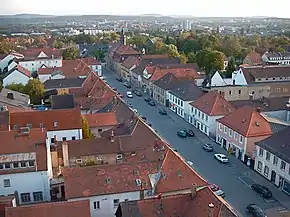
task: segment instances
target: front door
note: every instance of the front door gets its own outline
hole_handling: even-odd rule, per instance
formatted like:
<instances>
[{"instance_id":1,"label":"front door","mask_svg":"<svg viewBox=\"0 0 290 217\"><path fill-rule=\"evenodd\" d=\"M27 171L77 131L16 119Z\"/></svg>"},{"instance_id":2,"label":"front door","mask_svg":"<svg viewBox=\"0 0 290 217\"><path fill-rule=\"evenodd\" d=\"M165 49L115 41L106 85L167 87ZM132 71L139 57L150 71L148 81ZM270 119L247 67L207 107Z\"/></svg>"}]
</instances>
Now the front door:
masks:
<instances>
[{"instance_id":1,"label":"front door","mask_svg":"<svg viewBox=\"0 0 290 217\"><path fill-rule=\"evenodd\" d=\"M276 177L276 172L273 170L272 169L271 176L271 182L275 183Z\"/></svg>"}]
</instances>

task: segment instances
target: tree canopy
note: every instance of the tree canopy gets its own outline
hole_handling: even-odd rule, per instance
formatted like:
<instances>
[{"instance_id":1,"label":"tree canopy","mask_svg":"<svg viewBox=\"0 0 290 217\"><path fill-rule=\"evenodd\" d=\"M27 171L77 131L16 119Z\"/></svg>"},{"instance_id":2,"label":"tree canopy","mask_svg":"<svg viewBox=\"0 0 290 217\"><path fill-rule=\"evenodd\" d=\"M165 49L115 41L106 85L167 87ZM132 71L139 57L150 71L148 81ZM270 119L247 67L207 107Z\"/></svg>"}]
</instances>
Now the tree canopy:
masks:
<instances>
[{"instance_id":1,"label":"tree canopy","mask_svg":"<svg viewBox=\"0 0 290 217\"><path fill-rule=\"evenodd\" d=\"M78 59L79 57L79 50L75 47L71 47L69 48L68 48L64 50L63 49L62 55L64 60L71 60Z\"/></svg>"}]
</instances>

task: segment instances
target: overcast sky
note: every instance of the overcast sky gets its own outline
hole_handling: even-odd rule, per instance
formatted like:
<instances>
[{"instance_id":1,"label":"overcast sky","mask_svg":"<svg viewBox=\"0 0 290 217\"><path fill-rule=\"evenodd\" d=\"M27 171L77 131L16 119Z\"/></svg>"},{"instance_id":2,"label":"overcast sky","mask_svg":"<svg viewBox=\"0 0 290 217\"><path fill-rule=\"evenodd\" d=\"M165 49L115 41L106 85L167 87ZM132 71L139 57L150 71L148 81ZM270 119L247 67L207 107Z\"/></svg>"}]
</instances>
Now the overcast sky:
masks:
<instances>
[{"instance_id":1,"label":"overcast sky","mask_svg":"<svg viewBox=\"0 0 290 217\"><path fill-rule=\"evenodd\" d=\"M31 13L42 14L65 15L90 14L129 14L151 14L174 15L210 16L215 16L219 17L228 16L267 16L286 17L290 18L289 7L290 9L290 0L269 1L261 0L178 0L174 1L164 0L79 0L47 0L43 1L39 0L0 0L0 14L8 14Z\"/></svg>"}]
</instances>

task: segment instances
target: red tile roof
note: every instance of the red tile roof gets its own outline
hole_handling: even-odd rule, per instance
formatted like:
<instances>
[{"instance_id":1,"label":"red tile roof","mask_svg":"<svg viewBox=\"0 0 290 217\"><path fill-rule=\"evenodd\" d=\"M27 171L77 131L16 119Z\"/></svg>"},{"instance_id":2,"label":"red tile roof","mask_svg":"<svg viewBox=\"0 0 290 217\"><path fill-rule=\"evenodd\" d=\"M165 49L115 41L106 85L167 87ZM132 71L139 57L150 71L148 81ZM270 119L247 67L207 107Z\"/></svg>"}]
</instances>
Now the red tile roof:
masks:
<instances>
[{"instance_id":1,"label":"red tile roof","mask_svg":"<svg viewBox=\"0 0 290 217\"><path fill-rule=\"evenodd\" d=\"M63 55L61 55L61 51L59 49L51 48L31 48L33 49L28 49L21 52L24 56L24 59L38 59L39 54L42 52L44 53L50 58L54 57L55 58L59 58Z\"/></svg>"},{"instance_id":2,"label":"red tile roof","mask_svg":"<svg viewBox=\"0 0 290 217\"><path fill-rule=\"evenodd\" d=\"M206 114L210 116L215 116L226 115L235 110L235 107L229 102L220 94L215 91L211 91L206 94L203 95L199 98L190 104L194 107L198 109Z\"/></svg>"},{"instance_id":3,"label":"red tile roof","mask_svg":"<svg viewBox=\"0 0 290 217\"><path fill-rule=\"evenodd\" d=\"M100 65L100 62L94 58L82 58L81 60L85 63L90 66Z\"/></svg>"},{"instance_id":4,"label":"red tile roof","mask_svg":"<svg viewBox=\"0 0 290 217\"><path fill-rule=\"evenodd\" d=\"M164 58L168 58L170 57L166 54L159 54L161 55L157 54L155 55L144 55L140 57L143 59L157 59L162 58L160 59Z\"/></svg>"},{"instance_id":5,"label":"red tile roof","mask_svg":"<svg viewBox=\"0 0 290 217\"><path fill-rule=\"evenodd\" d=\"M87 119L89 126L90 127L99 127L112 126L117 125L117 121L115 113L111 112L107 112L109 113L102 113L90 114L86 114L83 116Z\"/></svg>"},{"instance_id":6,"label":"red tile roof","mask_svg":"<svg viewBox=\"0 0 290 217\"><path fill-rule=\"evenodd\" d=\"M40 128L40 124L42 123L43 127L49 131L67 130L74 129L82 129L81 114L79 109L60 109L58 110L37 111L33 112L20 112L12 113L10 115L10 124L13 128L14 125L17 125L19 127L24 127L28 124L32 124L32 128ZM54 126L55 122L57 122L57 126Z\"/></svg>"},{"instance_id":7,"label":"red tile roof","mask_svg":"<svg viewBox=\"0 0 290 217\"><path fill-rule=\"evenodd\" d=\"M1 144L6 144L1 146L0 147L0 152L2 157L5 158L5 155L17 154L22 153L36 153L36 167L26 168L14 170L0 170L0 174L21 173L22 172L45 171L47 170L47 163L46 140L46 131L39 129L33 129L27 134L22 133L19 131L0 131Z\"/></svg>"},{"instance_id":8,"label":"red tile roof","mask_svg":"<svg viewBox=\"0 0 290 217\"><path fill-rule=\"evenodd\" d=\"M248 54L245 58L243 62L244 64L257 65L262 63L263 62L261 54L260 54L256 52L252 52Z\"/></svg>"},{"instance_id":9,"label":"red tile roof","mask_svg":"<svg viewBox=\"0 0 290 217\"><path fill-rule=\"evenodd\" d=\"M139 57L133 56L129 56L122 64L125 68L129 69L135 65L137 65L141 62L140 61Z\"/></svg>"},{"instance_id":10,"label":"red tile roof","mask_svg":"<svg viewBox=\"0 0 290 217\"><path fill-rule=\"evenodd\" d=\"M28 77L30 77L31 73L31 72L18 64L13 70L17 70Z\"/></svg>"},{"instance_id":11,"label":"red tile roof","mask_svg":"<svg viewBox=\"0 0 290 217\"><path fill-rule=\"evenodd\" d=\"M162 174L158 183L156 187L156 191L159 193L169 192L190 189L193 183L199 186L201 186L206 185L206 181L191 168L180 156L172 150L170 149L167 153L162 164L161 171Z\"/></svg>"},{"instance_id":12,"label":"red tile roof","mask_svg":"<svg viewBox=\"0 0 290 217\"><path fill-rule=\"evenodd\" d=\"M202 217L211 216L209 212L209 204L214 204L213 210L212 217L220 217L224 216L231 217L238 217L231 209L228 205L215 196L213 192L208 188L203 188L198 190L196 195L193 198L190 193L184 194L180 194L168 196L157 198L158 197L143 200L122 202L116 212L120 211L124 217L133 217L137 216L142 217L157 217L164 216L169 217L173 216L192 217Z\"/></svg>"},{"instance_id":13,"label":"red tile roof","mask_svg":"<svg viewBox=\"0 0 290 217\"><path fill-rule=\"evenodd\" d=\"M221 123L235 131L246 137L251 137L262 136L271 135L272 131L270 125L266 119L258 112L257 113L256 108L255 108L248 106L244 106L217 120L220 124Z\"/></svg>"},{"instance_id":14,"label":"red tile roof","mask_svg":"<svg viewBox=\"0 0 290 217\"><path fill-rule=\"evenodd\" d=\"M133 55L140 54L141 56L141 53L137 51L132 47L128 45L120 45L114 52L120 55Z\"/></svg>"},{"instance_id":15,"label":"red tile roof","mask_svg":"<svg viewBox=\"0 0 290 217\"><path fill-rule=\"evenodd\" d=\"M137 186L136 179L141 179L144 189L151 189L151 184L149 179L149 175L157 172L158 163L154 163L146 162L148 163L133 164L127 165L129 164L106 165L87 167L65 168L63 173L64 177L65 194L67 199L87 197L97 195L101 195L114 194L124 192L132 192L140 190L140 186Z\"/></svg>"},{"instance_id":16,"label":"red tile roof","mask_svg":"<svg viewBox=\"0 0 290 217\"><path fill-rule=\"evenodd\" d=\"M68 201L62 202L46 203L33 205L21 206L6 208L6 217L60 217L91 217L89 200L81 200L83 201L66 202Z\"/></svg>"}]
</instances>

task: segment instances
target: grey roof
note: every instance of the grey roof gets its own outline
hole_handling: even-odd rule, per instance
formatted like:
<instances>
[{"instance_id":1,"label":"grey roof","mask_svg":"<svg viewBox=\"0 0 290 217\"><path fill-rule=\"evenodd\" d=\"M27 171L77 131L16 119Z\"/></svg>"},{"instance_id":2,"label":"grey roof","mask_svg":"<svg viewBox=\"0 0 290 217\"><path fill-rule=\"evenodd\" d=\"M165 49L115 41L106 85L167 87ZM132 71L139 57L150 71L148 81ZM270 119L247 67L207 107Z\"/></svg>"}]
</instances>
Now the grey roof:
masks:
<instances>
[{"instance_id":1,"label":"grey roof","mask_svg":"<svg viewBox=\"0 0 290 217\"><path fill-rule=\"evenodd\" d=\"M190 81L185 81L180 83L177 87L171 90L170 93L183 100L184 101L193 101L200 97L203 93L197 86L194 82L195 81L188 80Z\"/></svg>"},{"instance_id":2,"label":"grey roof","mask_svg":"<svg viewBox=\"0 0 290 217\"><path fill-rule=\"evenodd\" d=\"M290 127L288 127L276 133L266 139L263 140L255 143L257 145L268 151L273 154L287 162L290 163Z\"/></svg>"},{"instance_id":3,"label":"grey roof","mask_svg":"<svg viewBox=\"0 0 290 217\"><path fill-rule=\"evenodd\" d=\"M168 73L166 74L162 77L154 82L154 86L155 85L164 90L170 90L175 88L180 82L180 81L175 75L171 73Z\"/></svg>"},{"instance_id":4,"label":"grey roof","mask_svg":"<svg viewBox=\"0 0 290 217\"><path fill-rule=\"evenodd\" d=\"M51 98L51 105L52 109L67 109L74 108L75 106L74 99L74 95L72 94L68 94L66 95L52 95Z\"/></svg>"},{"instance_id":5,"label":"grey roof","mask_svg":"<svg viewBox=\"0 0 290 217\"><path fill-rule=\"evenodd\" d=\"M28 103L30 99L29 95L25 94L15 91L9 89L3 88L1 92L0 91L0 96L5 97L7 97L9 95L13 96L14 100L17 101L21 102L25 104L29 104Z\"/></svg>"},{"instance_id":6,"label":"grey roof","mask_svg":"<svg viewBox=\"0 0 290 217\"><path fill-rule=\"evenodd\" d=\"M29 101L29 96L25 94L20 93L16 91L8 90L10 89L3 88L0 94L0 106L11 106L21 108L30 108Z\"/></svg>"},{"instance_id":7,"label":"grey roof","mask_svg":"<svg viewBox=\"0 0 290 217\"><path fill-rule=\"evenodd\" d=\"M278 57L281 58L288 58L290 57L290 53L288 52L281 53L279 52L266 52L265 55L269 58L275 58L273 57L278 58Z\"/></svg>"},{"instance_id":8,"label":"grey roof","mask_svg":"<svg viewBox=\"0 0 290 217\"><path fill-rule=\"evenodd\" d=\"M47 89L53 89L64 88L81 87L85 79L86 78L65 78L61 79L51 79L44 82L44 88Z\"/></svg>"}]
</instances>

